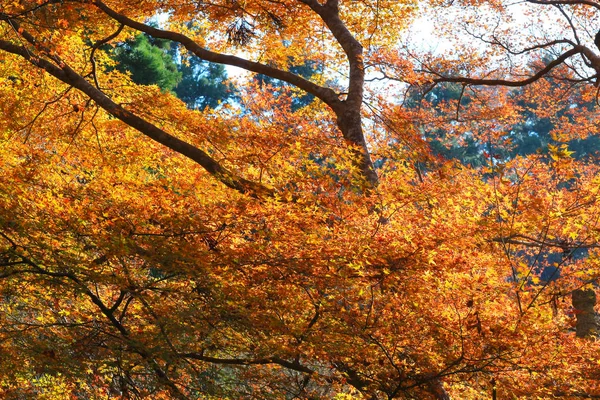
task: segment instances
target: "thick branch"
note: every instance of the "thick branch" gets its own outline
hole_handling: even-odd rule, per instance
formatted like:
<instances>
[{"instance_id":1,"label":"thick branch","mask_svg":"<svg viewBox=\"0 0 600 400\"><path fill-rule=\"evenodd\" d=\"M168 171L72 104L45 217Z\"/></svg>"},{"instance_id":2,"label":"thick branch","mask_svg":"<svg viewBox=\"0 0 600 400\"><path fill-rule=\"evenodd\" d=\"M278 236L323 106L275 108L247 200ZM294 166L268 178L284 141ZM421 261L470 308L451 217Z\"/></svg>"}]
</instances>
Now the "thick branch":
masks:
<instances>
[{"instance_id":1,"label":"thick branch","mask_svg":"<svg viewBox=\"0 0 600 400\"><path fill-rule=\"evenodd\" d=\"M25 47L12 44L11 42L0 40L0 49L13 54L21 56L37 67L42 68L51 75L65 83L78 89L87 95L102 108L125 123L148 137L185 156L199 164L208 172L227 186L242 193L246 193L254 197L272 196L273 190L260 184L241 178L225 168L203 151L175 137L118 105L102 92L92 85L79 74L63 63L58 66L42 58L33 56Z\"/></svg>"},{"instance_id":2,"label":"thick branch","mask_svg":"<svg viewBox=\"0 0 600 400\"><path fill-rule=\"evenodd\" d=\"M325 5L321 5L315 0L299 0L310 7L314 12L318 14L329 29L344 51L349 61L349 85L346 103L359 107L362 103L364 87L364 77L363 48L360 42L353 36L339 16L339 9L338 0L329 0Z\"/></svg>"},{"instance_id":3,"label":"thick branch","mask_svg":"<svg viewBox=\"0 0 600 400\"><path fill-rule=\"evenodd\" d=\"M337 123L344 137L356 153L355 162L369 186L375 185L378 179L373 166L362 128L361 110L364 87L364 70L362 56L362 46L351 34L339 17L338 12L337 0L329 0L325 6L313 5L347 53L350 66L350 80L349 91L346 101L341 101L333 90L320 86L289 72L234 56L217 53L204 49L190 38L180 33L159 29L134 20L113 10L100 0L95 0L91 3L116 22L152 36L178 42L195 55L207 61L235 66L254 72L263 74L289 83L319 98L333 110L337 117ZM69 72L61 66L60 70L65 72L60 79L81 90L118 118L160 143L193 159L228 186L257 197L272 194L270 190L259 184L247 181L227 171L203 152L178 140L115 104L107 104L111 101L101 92L94 93L94 89L85 79ZM44 64L43 68L50 72L50 67ZM63 0L49 0L50 4ZM69 0L77 3L82 0ZM55 65L60 63L53 59Z\"/></svg>"},{"instance_id":4,"label":"thick branch","mask_svg":"<svg viewBox=\"0 0 600 400\"><path fill-rule=\"evenodd\" d=\"M351 145L356 146L356 164L370 186L375 185L378 179L373 166L362 129L361 109L364 89L364 71L362 51L362 46L352 35L338 16L337 0L330 0L325 6L321 6L311 1L307 2L320 15L341 45L348 56L350 69L350 79L348 96L345 101L339 100L338 95L331 89L322 87L291 73L259 63L250 61L239 57L212 52L201 47L194 41L188 37L179 33L155 28L133 20L113 10L99 0L93 3L110 17L122 24L155 37L174 41L180 43L188 50L200 58L206 61L236 66L252 72L260 73L289 83L317 97L330 107L336 113L338 126L344 137Z\"/></svg>"},{"instance_id":5,"label":"thick branch","mask_svg":"<svg viewBox=\"0 0 600 400\"><path fill-rule=\"evenodd\" d=\"M343 373L348 383L357 389L357 390L362 391L369 386L370 382L362 377L358 372L351 368L343 362L335 362L334 365L336 369Z\"/></svg>"},{"instance_id":6,"label":"thick branch","mask_svg":"<svg viewBox=\"0 0 600 400\"><path fill-rule=\"evenodd\" d=\"M340 102L336 93L331 89L319 86L295 74L262 64L257 62L253 62L239 57L213 52L203 48L190 38L180 33L159 29L133 20L115 11L99 0L93 3L102 11L115 20L122 24L155 37L169 40L177 42L183 45L186 49L202 59L211 62L239 67L249 71L266 75L276 79L284 81L293 85L315 96L334 109Z\"/></svg>"},{"instance_id":7,"label":"thick branch","mask_svg":"<svg viewBox=\"0 0 600 400\"><path fill-rule=\"evenodd\" d=\"M598 324L594 307L596 303L596 294L594 289L578 289L572 292L572 302L573 308L577 311L576 316L576 336L581 338L598 336Z\"/></svg>"},{"instance_id":8,"label":"thick branch","mask_svg":"<svg viewBox=\"0 0 600 400\"><path fill-rule=\"evenodd\" d=\"M361 110L364 94L364 88L365 78L363 56L363 48L360 42L353 36L339 16L339 0L328 0L323 6L316 0L299 0L320 16L344 51L348 59L349 67L349 75L348 94L346 100L340 103L334 110L337 117L337 123L345 139L354 147L355 161L363 176L371 187L378 183L378 178L373 166L362 127L362 117Z\"/></svg>"}]
</instances>

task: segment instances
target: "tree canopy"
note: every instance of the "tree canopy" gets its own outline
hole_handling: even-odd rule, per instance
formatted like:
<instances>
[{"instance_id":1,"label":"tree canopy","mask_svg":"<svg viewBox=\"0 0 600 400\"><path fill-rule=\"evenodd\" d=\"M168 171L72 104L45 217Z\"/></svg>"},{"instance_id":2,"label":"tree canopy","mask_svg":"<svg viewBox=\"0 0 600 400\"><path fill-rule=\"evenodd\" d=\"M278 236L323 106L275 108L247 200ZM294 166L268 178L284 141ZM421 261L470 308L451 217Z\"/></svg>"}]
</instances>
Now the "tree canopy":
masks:
<instances>
[{"instance_id":1,"label":"tree canopy","mask_svg":"<svg viewBox=\"0 0 600 400\"><path fill-rule=\"evenodd\" d=\"M517 4L502 1L292 0L133 1L129 0L16 0L0 5L0 394L1 398L364 399L599 398L600 341L594 308L600 267L600 171L595 158L575 153L575 143L596 140L600 60L594 40L599 4L582 0L530 0ZM433 18L436 40L451 47L431 50L413 44L411 23ZM235 87L236 100L217 105L191 94L197 85L213 90ZM222 83L223 66L237 67L247 72ZM133 66L157 72L142 79ZM159 25L149 22L158 15L168 19Z\"/></svg>"}]
</instances>

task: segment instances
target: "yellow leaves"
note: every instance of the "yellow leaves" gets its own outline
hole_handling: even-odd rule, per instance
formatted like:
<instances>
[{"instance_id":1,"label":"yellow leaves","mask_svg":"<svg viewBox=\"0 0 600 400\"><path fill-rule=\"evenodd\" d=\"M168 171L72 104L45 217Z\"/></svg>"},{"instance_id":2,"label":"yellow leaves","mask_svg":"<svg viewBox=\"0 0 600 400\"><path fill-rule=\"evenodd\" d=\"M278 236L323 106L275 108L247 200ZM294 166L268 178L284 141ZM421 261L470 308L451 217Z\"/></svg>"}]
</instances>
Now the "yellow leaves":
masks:
<instances>
[{"instance_id":1,"label":"yellow leaves","mask_svg":"<svg viewBox=\"0 0 600 400\"><path fill-rule=\"evenodd\" d=\"M44 374L38 378L34 378L31 383L33 387L37 389L38 393L37 398L44 400L69 400L73 398L73 394L76 389L73 384L69 383L67 379L59 373L58 375Z\"/></svg>"},{"instance_id":2,"label":"yellow leaves","mask_svg":"<svg viewBox=\"0 0 600 400\"><path fill-rule=\"evenodd\" d=\"M574 152L568 150L568 145L566 144L556 145L556 146L549 144L548 147L550 157L555 161L559 161L563 159L568 159L572 158L571 155L575 153Z\"/></svg>"},{"instance_id":3,"label":"yellow leaves","mask_svg":"<svg viewBox=\"0 0 600 400\"><path fill-rule=\"evenodd\" d=\"M356 392L358 393L353 394L343 393L338 393L332 398L335 400L360 400L364 398L360 393Z\"/></svg>"},{"instance_id":4,"label":"yellow leaves","mask_svg":"<svg viewBox=\"0 0 600 400\"><path fill-rule=\"evenodd\" d=\"M88 381L92 395L108 390L115 379L134 380L137 388L154 388L156 368L164 368L177 387L201 387L198 376L209 376L220 386L219 376L202 373L211 360L182 360L180 353L245 360L240 370L229 364L224 388L265 382L288 385L284 366L251 360L281 360L314 370L306 389L335 384L318 393L339 393L338 398L349 398L348 374L328 366L345 359L372 386L393 387L405 376L433 376L440 371L476 371L487 368L506 372L506 381L528 384L518 373L536 368L563 371L567 382L572 372L545 359L528 359L529 352L545 353L563 340L555 334L563 329L560 317L550 318L548 293L559 293L560 281L541 291L536 250L597 235L597 169L573 166L578 180L572 184L538 158L507 160L494 152L485 160L491 168L487 172L430 157L415 121L437 128L445 126L434 119L418 121L409 110L390 112L394 127L380 115L364 121L370 148L382 163L379 186L366 196L358 190L352 156L340 138L333 113L317 101L293 113L294 91L245 82L236 105L203 112L187 110L181 102L154 87L138 87L115 71L102 71L100 85L129 112L136 113L209 153L229 170L278 189L275 198L255 200L223 188L192 164L145 140L78 94L42 79L38 90L21 81L0 81L3 99L7 99L0 155L0 229L10 237L0 241L0 265L25 256L36 264L2 265L7 274L0 282L3 299L0 329L36 325L41 329L14 333L33 364L39 341L57 341L53 377L62 364L70 368L67 382ZM287 68L291 54L300 62L319 44L318 66L340 57L339 48L328 49L313 32L324 26L301 4L258 0L243 5L265 30L248 51ZM415 2L366 1L342 2L342 15L358 38L370 37L372 47L394 44ZM472 125L448 124L455 132L502 137L517 113L505 91L468 99L476 103ZM60 44L61 30L46 37L54 40L53 53L69 59L76 70L88 71L89 40L98 40L115 28L106 18L84 40L69 36ZM202 45L210 46L236 16L218 0L212 5L200 4ZM487 378L476 372L464 375L470 386L447 383L457 398L480 398L489 393L477 385ZM124 2L120 5L139 21L153 13L156 2ZM568 280L596 277L597 265L581 266L562 265ZM167 1L160 4L182 22L197 5ZM550 146L550 158L556 162L573 159L566 145ZM409 72L411 64L390 50L381 60ZM288 26L273 28L263 12L278 9ZM60 28L80 24L87 18L58 18L54 23ZM0 62L1 76L10 76L22 67ZM536 310L519 314L518 300L528 300ZM531 377L540 388L547 384L542 373ZM327 84L328 76L321 71L312 81ZM566 351L556 350L555 359L572 360ZM28 140L9 140L14 132ZM41 116L36 113L56 98ZM586 366L585 361L575 360L571 365ZM47 384L60 389L62 380ZM38 117L30 130L22 128ZM426 397L431 394L416 392L413 397ZM369 17L377 10L378 22Z\"/></svg>"},{"instance_id":5,"label":"yellow leaves","mask_svg":"<svg viewBox=\"0 0 600 400\"><path fill-rule=\"evenodd\" d=\"M69 22L67 20L63 19L58 19L57 24L60 27L65 29L69 27Z\"/></svg>"},{"instance_id":6,"label":"yellow leaves","mask_svg":"<svg viewBox=\"0 0 600 400\"><path fill-rule=\"evenodd\" d=\"M61 316L66 317L72 314L71 313L71 312L67 310L63 309L59 310L58 314Z\"/></svg>"},{"instance_id":7,"label":"yellow leaves","mask_svg":"<svg viewBox=\"0 0 600 400\"><path fill-rule=\"evenodd\" d=\"M418 7L415 1L409 0L398 1L388 0L377 2L370 0L364 0L346 4L342 2L341 7L342 17L356 37L361 41L363 41L376 48L381 47L387 47L392 45L398 41L404 31L415 16ZM373 25L376 21L379 26Z\"/></svg>"},{"instance_id":8,"label":"yellow leaves","mask_svg":"<svg viewBox=\"0 0 600 400\"><path fill-rule=\"evenodd\" d=\"M350 262L347 266L360 276L364 274L364 267L360 263L354 262Z\"/></svg>"},{"instance_id":9,"label":"yellow leaves","mask_svg":"<svg viewBox=\"0 0 600 400\"><path fill-rule=\"evenodd\" d=\"M427 252L426 257L427 263L430 265L436 265L435 258L436 260L436 251L431 250Z\"/></svg>"}]
</instances>

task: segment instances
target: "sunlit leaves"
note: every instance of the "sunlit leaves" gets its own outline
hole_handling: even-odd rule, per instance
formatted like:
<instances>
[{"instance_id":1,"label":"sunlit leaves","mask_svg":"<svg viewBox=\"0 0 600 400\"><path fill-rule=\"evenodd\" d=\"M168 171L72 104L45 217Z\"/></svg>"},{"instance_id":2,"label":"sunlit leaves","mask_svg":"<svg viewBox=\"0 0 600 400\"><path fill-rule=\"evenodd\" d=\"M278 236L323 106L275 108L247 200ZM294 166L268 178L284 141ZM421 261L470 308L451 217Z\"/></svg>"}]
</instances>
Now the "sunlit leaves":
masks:
<instances>
[{"instance_id":1,"label":"sunlit leaves","mask_svg":"<svg viewBox=\"0 0 600 400\"><path fill-rule=\"evenodd\" d=\"M394 44L415 9L413 2L342 2L340 17L363 45L365 65L421 86L423 99L401 102L372 86L359 122L368 134L368 146L376 163L380 182L365 190L356 161L356 148L339 133L341 116L317 100L295 111L291 101L299 89L269 86L244 76L238 78L239 99L215 110L193 111L157 86L139 86L117 71L99 48L95 80L89 59L93 44L116 30L116 22L90 5L66 1L40 8L40 25L20 16L48 50L27 45L44 57L59 57L123 109L200 149L234 174L273 189L272 196L257 198L228 188L200 166L152 141L102 109L81 92L43 74L36 66L2 53L0 83L0 288L1 394L10 397L277 398L345 398L349 396L427 398L440 393L463 399L489 398L492 379L500 397L544 398L596 392L597 342L578 340L570 330L576 315L567 299L574 290L590 286L598 277L598 167L575 158L567 142L594 133L597 125L589 107L592 91L580 90L561 103L555 94L568 92L568 83L544 81L522 91L456 85L426 90L430 80L412 70L412 59L398 51L377 49ZM321 19L300 2L113 2L108 5L142 22L159 10L170 13L170 28L188 32L191 19L201 45L224 51L243 51L249 58L286 69L307 60L320 66L313 80L344 96L346 57ZM519 139L512 128L525 123L523 112L555 123L550 142L540 153L517 158L508 149ZM431 133L444 132L441 146L474 141L476 163L464 165L431 153ZM482 71L490 59L473 54L436 65L453 73ZM23 38L3 23L3 38L19 46ZM2 12L14 13L37 3L15 1Z\"/></svg>"}]
</instances>

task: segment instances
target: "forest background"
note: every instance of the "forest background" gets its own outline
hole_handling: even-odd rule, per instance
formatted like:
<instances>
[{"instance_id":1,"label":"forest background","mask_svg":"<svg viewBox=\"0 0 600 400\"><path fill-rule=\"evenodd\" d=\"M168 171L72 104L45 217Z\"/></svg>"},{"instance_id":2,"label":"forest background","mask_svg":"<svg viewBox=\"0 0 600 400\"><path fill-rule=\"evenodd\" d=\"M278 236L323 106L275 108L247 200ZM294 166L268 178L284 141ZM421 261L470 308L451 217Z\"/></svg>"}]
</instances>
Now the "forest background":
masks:
<instances>
[{"instance_id":1,"label":"forest background","mask_svg":"<svg viewBox=\"0 0 600 400\"><path fill-rule=\"evenodd\" d=\"M595 308L599 270L598 77L600 70L599 4L592 0L463 1L311 0L118 1L82 0L17 0L0 4L0 395L4 398L181 398L365 399L600 398L598 327ZM434 21L433 39L445 43L440 51L427 51L410 36L411 24L426 15ZM227 79L225 66L235 66L249 73Z\"/></svg>"}]
</instances>

